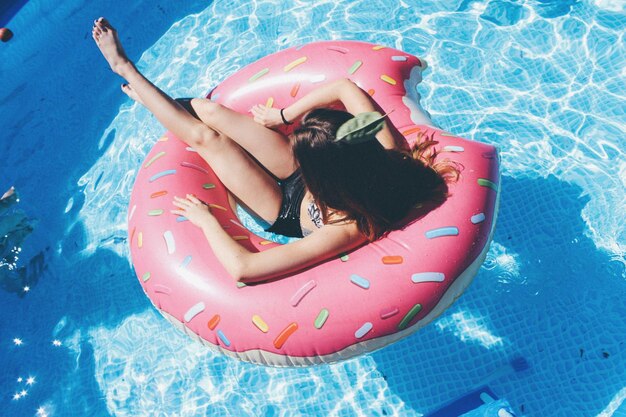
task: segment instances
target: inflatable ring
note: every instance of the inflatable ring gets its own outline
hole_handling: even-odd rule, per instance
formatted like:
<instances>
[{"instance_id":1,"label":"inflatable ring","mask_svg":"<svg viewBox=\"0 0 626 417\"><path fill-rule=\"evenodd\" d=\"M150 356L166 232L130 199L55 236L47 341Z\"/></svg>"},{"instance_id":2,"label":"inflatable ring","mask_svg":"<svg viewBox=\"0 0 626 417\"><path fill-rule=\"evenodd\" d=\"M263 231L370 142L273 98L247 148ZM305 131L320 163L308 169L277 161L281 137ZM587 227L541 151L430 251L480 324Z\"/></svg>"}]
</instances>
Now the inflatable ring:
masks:
<instances>
[{"instance_id":1,"label":"inflatable ring","mask_svg":"<svg viewBox=\"0 0 626 417\"><path fill-rule=\"evenodd\" d=\"M137 274L144 291L159 311L184 332L204 345L241 360L276 366L301 366L338 361L377 349L413 333L434 319L462 293L477 272L486 255L496 219L500 162L493 146L466 140L432 127L420 111L416 87L425 66L418 58L398 50L359 42L319 42L289 49L266 57L242 69L224 81L209 94L209 98L242 113L246 113L256 103L283 108L326 81L348 77L370 94L410 144L426 133L438 141L439 158L448 158L464 165L460 180L450 186L450 197L434 211L382 239L332 259L324 260L290 276L255 285L237 284L227 273L212 252L201 231L184 218L171 214L173 196L192 193L210 204L213 213L231 236L250 251L266 251L277 245L256 235L243 227L229 205L227 191L208 165L190 148L168 132L156 143L139 170L130 201L128 221L131 256Z\"/></svg>"}]
</instances>

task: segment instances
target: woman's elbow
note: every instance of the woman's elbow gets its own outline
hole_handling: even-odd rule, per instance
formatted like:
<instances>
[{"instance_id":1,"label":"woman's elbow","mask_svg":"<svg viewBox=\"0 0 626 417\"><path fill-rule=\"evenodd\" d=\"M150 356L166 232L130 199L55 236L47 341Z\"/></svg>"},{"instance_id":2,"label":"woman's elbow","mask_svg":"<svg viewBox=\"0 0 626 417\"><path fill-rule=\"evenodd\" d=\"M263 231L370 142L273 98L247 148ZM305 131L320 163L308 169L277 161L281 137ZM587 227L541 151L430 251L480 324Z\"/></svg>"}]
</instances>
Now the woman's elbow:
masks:
<instances>
[{"instance_id":1,"label":"woman's elbow","mask_svg":"<svg viewBox=\"0 0 626 417\"><path fill-rule=\"evenodd\" d=\"M365 94L358 85L351 80L347 78L342 78L337 81L338 84L335 87L337 90L341 101L346 102L344 101L349 101L364 94Z\"/></svg>"},{"instance_id":2,"label":"woman's elbow","mask_svg":"<svg viewBox=\"0 0 626 417\"><path fill-rule=\"evenodd\" d=\"M242 284L251 283L255 283L262 282L270 278L263 275L252 269L248 268L247 269L244 265L240 265L232 269L232 271L229 271L233 279L237 283L244 283Z\"/></svg>"},{"instance_id":3,"label":"woman's elbow","mask_svg":"<svg viewBox=\"0 0 626 417\"><path fill-rule=\"evenodd\" d=\"M227 270L229 274L236 283L244 282L248 278L242 265L238 264L236 265L230 265L227 269Z\"/></svg>"},{"instance_id":4,"label":"woman's elbow","mask_svg":"<svg viewBox=\"0 0 626 417\"><path fill-rule=\"evenodd\" d=\"M250 282L249 281L255 278L253 271L246 259L239 259L239 262L234 262L229 266L228 271L231 276L235 282L240 283Z\"/></svg>"},{"instance_id":5,"label":"woman's elbow","mask_svg":"<svg viewBox=\"0 0 626 417\"><path fill-rule=\"evenodd\" d=\"M347 78L341 78L336 81L338 87L343 88L347 88L349 89L354 87L356 85L355 84L351 79Z\"/></svg>"},{"instance_id":6,"label":"woman's elbow","mask_svg":"<svg viewBox=\"0 0 626 417\"><path fill-rule=\"evenodd\" d=\"M260 278L253 275L243 274L239 274L235 273L230 275L232 276L234 281L239 284L239 283L244 284L263 281L264 280Z\"/></svg>"}]
</instances>

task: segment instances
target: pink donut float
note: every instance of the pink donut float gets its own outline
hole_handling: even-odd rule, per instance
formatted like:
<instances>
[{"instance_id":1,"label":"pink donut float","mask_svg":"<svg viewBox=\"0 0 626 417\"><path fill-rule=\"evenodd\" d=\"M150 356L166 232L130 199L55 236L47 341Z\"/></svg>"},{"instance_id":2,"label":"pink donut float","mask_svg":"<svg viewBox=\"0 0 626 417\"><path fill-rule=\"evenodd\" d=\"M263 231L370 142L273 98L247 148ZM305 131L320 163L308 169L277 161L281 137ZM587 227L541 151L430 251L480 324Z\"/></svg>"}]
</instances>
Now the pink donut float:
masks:
<instances>
[{"instance_id":1,"label":"pink donut float","mask_svg":"<svg viewBox=\"0 0 626 417\"><path fill-rule=\"evenodd\" d=\"M495 223L498 203L499 161L494 146L463 139L433 127L420 110L416 88L425 65L417 58L400 50L359 42L330 41L314 43L288 49L266 57L242 69L224 81L209 94L209 98L244 114L257 102L283 108L326 81L347 76L369 93L411 145L421 131L438 141L439 158L448 158L463 164L461 179L450 187L451 196L439 207L420 219L378 241L363 246L339 257L323 260L291 276L256 285L237 284L227 273L212 252L201 231L185 219L171 214L173 196L192 193L210 204L223 227L242 245L252 251L266 251L277 245L256 235L241 225L237 216L230 208L226 189L208 166L194 151L168 132L156 143L139 170L129 205L128 228L132 260L143 290L161 313L184 332L206 346L241 360L273 366L303 366L338 361L380 348L413 333L441 314L468 286L485 258Z\"/></svg>"}]
</instances>

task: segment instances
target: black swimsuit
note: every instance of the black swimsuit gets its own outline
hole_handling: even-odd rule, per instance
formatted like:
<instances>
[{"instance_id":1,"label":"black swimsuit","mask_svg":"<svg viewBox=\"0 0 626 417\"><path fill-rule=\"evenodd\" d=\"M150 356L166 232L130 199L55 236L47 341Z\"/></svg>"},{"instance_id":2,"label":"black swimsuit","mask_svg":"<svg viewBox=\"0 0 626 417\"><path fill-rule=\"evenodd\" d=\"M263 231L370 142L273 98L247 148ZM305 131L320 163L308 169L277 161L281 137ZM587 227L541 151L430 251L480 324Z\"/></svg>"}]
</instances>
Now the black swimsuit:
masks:
<instances>
[{"instance_id":1,"label":"black swimsuit","mask_svg":"<svg viewBox=\"0 0 626 417\"><path fill-rule=\"evenodd\" d=\"M290 237L302 237L312 232L307 230L303 230L301 226L300 219L301 205L306 192L303 178L299 170L297 170L286 179L278 181L282 194L282 200L280 210L276 220L266 231ZM321 219L321 214L314 203L311 203L308 210L313 222L318 228L323 226Z\"/></svg>"}]
</instances>

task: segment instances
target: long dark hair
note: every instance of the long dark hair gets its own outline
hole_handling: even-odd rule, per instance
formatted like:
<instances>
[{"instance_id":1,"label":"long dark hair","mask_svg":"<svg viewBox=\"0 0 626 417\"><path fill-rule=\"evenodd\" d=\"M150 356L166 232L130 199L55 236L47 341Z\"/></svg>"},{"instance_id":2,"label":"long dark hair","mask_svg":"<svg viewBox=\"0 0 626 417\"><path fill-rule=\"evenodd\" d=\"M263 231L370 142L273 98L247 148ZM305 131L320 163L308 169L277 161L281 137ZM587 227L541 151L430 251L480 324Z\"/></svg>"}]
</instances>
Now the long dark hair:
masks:
<instances>
[{"instance_id":1,"label":"long dark hair","mask_svg":"<svg viewBox=\"0 0 626 417\"><path fill-rule=\"evenodd\" d=\"M338 128L353 116L347 112L329 109L316 109L306 114L300 125L293 133L293 153L299 164L305 183L320 209L324 224L346 221L355 221L358 228L371 242L399 227L399 223L418 205L439 205L447 198L446 180L458 178L458 169L446 161L435 163L436 152L433 147L437 142L429 138L422 138L411 151L387 150L376 140L355 144L334 141Z\"/></svg>"}]
</instances>

